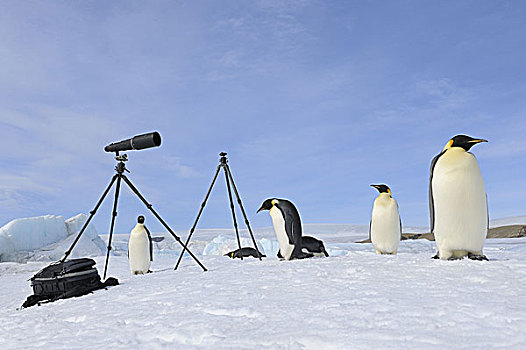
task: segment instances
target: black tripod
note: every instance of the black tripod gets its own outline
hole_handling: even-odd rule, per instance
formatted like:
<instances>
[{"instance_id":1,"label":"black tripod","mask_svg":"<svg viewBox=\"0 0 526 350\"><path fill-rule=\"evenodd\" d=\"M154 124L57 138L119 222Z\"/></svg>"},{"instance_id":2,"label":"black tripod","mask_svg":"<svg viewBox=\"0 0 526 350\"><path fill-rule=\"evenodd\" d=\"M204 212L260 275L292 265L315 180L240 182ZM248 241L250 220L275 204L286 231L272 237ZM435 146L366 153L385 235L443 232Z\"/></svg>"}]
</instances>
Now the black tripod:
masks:
<instances>
[{"instance_id":1,"label":"black tripod","mask_svg":"<svg viewBox=\"0 0 526 350\"><path fill-rule=\"evenodd\" d=\"M226 184L228 192L230 205L233 219L233 223L235 230L239 249L241 250L241 246L238 228L232 196L231 186L233 188L240 208L245 220L246 225L250 234L253 243L258 255L259 260L261 260L261 254L258 248L244 208L229 167L226 152L221 152L219 155L221 156L220 163L217 168L211 184L192 227L183 249L175 267L177 269L185 252L185 250L195 230L200 217L204 209L211 192L221 168L223 168L225 175ZM243 259L242 253L240 257L242 261Z\"/></svg>"},{"instance_id":2,"label":"black tripod","mask_svg":"<svg viewBox=\"0 0 526 350\"><path fill-rule=\"evenodd\" d=\"M115 221L117 214L117 207L119 194L122 180L124 181L169 232L184 249L182 250L188 250L188 252L191 256L201 267L204 271L208 271L197 258L186 246L167 224L140 193L124 173L124 171L130 172L125 166L125 163L128 159L126 154L120 155L117 151L115 159L119 162L118 163L115 168L116 173L113 177L110 183L102 195L95 207L90 213L90 215L84 224L74 241L61 260L61 262L64 262L75 246L100 206L113 185L116 182L115 196L113 208L112 217L105 264L103 279L106 279L106 275L110 252Z\"/></svg>"}]
</instances>

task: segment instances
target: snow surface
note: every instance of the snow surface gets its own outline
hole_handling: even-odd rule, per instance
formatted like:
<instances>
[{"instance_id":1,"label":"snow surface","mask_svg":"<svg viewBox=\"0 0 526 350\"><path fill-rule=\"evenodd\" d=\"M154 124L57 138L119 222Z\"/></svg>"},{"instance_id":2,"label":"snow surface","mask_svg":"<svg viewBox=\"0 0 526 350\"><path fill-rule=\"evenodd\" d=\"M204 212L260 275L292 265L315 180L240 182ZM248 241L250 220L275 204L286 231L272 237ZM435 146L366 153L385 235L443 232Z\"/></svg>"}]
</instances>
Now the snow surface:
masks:
<instances>
[{"instance_id":1,"label":"snow surface","mask_svg":"<svg viewBox=\"0 0 526 350\"><path fill-rule=\"evenodd\" d=\"M235 234L229 229L196 230L190 248L210 271L205 272L187 255L178 270L173 270L181 246L168 234L157 233L168 238L155 244L153 268L155 273L142 276L130 276L126 254L128 234L115 235L114 250L109 262L109 275L118 278L121 285L78 298L68 299L20 310L16 310L32 292L28 279L49 262L31 261L24 264L13 262L0 263L0 349L50 348L63 349L131 348L240 349L460 349L486 348L526 349L526 296L523 291L526 280L526 238L486 240L485 250L490 262L432 260L436 244L426 240L408 240L400 242L399 254L395 256L376 255L371 244L352 243L367 237L368 225L305 225L305 233L325 240L330 257L290 261L276 260L277 242L271 227L254 230L259 246L269 256L262 261L252 258L233 260L219 255L236 248ZM104 255L95 258L100 274L104 268ZM248 235L243 231L244 245L249 245ZM187 233L178 232L184 240Z\"/></svg>"},{"instance_id":2,"label":"snow surface","mask_svg":"<svg viewBox=\"0 0 526 350\"><path fill-rule=\"evenodd\" d=\"M526 225L526 216L513 216L515 217L510 217L506 218L491 220L490 223L490 227L494 227L512 225Z\"/></svg>"}]
</instances>

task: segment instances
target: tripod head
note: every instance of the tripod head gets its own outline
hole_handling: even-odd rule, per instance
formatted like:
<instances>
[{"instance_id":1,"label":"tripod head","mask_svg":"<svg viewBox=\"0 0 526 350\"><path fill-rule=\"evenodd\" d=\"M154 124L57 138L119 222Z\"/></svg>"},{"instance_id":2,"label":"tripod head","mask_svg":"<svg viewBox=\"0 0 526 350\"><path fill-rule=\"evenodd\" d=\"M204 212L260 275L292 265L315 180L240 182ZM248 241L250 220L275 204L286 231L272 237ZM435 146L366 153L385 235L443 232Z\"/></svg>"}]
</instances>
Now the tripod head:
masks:
<instances>
[{"instance_id":1,"label":"tripod head","mask_svg":"<svg viewBox=\"0 0 526 350\"><path fill-rule=\"evenodd\" d=\"M225 152L221 152L219 155L221 156L220 160L220 164L222 165L226 165L228 161L226 155L228 154Z\"/></svg>"},{"instance_id":2,"label":"tripod head","mask_svg":"<svg viewBox=\"0 0 526 350\"><path fill-rule=\"evenodd\" d=\"M130 171L125 167L125 163L124 162L128 161L128 159L127 154L119 155L119 153L118 151L114 152L116 153L115 160L119 161L115 168L115 171L120 174L123 174L124 172L125 171L129 173Z\"/></svg>"},{"instance_id":3,"label":"tripod head","mask_svg":"<svg viewBox=\"0 0 526 350\"><path fill-rule=\"evenodd\" d=\"M128 161L127 154L119 155L119 152L116 152L115 160L119 161L120 162L124 162Z\"/></svg>"}]
</instances>

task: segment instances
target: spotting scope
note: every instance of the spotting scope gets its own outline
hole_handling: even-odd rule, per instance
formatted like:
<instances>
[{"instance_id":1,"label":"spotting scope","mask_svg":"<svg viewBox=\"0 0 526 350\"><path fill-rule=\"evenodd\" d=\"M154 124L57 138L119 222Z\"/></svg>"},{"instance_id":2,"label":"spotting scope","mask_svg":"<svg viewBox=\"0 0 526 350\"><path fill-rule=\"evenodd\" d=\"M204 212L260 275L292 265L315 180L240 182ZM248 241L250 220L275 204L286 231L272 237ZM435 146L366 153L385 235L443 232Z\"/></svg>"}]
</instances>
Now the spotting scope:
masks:
<instances>
[{"instance_id":1,"label":"spotting scope","mask_svg":"<svg viewBox=\"0 0 526 350\"><path fill-rule=\"evenodd\" d=\"M138 135L128 139L121 141L112 143L106 146L104 149L107 152L117 152L131 150L139 150L153 147L157 147L161 145L161 135L157 132L145 133L147 134Z\"/></svg>"}]
</instances>

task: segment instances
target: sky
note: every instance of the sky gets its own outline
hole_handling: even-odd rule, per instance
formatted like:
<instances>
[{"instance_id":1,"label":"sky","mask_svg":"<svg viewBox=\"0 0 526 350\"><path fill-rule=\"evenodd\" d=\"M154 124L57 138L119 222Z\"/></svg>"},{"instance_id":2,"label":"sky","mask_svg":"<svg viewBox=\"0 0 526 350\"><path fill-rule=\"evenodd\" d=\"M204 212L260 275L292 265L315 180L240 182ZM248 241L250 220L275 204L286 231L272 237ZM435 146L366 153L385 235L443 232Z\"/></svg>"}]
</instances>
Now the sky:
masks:
<instances>
[{"instance_id":1,"label":"sky","mask_svg":"<svg viewBox=\"0 0 526 350\"><path fill-rule=\"evenodd\" d=\"M157 130L163 139L160 147L128 152L128 177L174 230L191 228L219 162L218 152L228 152L229 164L252 227L271 226L269 214L255 212L267 197L286 198L297 204L303 223L368 223L376 190L368 185L382 183L390 185L405 225L429 226L428 187L430 162L454 134L465 134L490 140L471 149L478 159L488 195L490 219L526 214L525 194L526 154L526 4L521 1L274 1L3 1L0 17L0 227L13 219L50 214L68 217L91 211L114 174L115 156L102 150L107 144ZM232 228L232 220L224 176L220 175L197 227ZM127 187L122 188L115 232L130 232L141 213L152 231L164 230ZM99 232L109 232L113 198L111 192L92 220ZM238 210L239 227L245 225Z\"/></svg>"}]
</instances>

